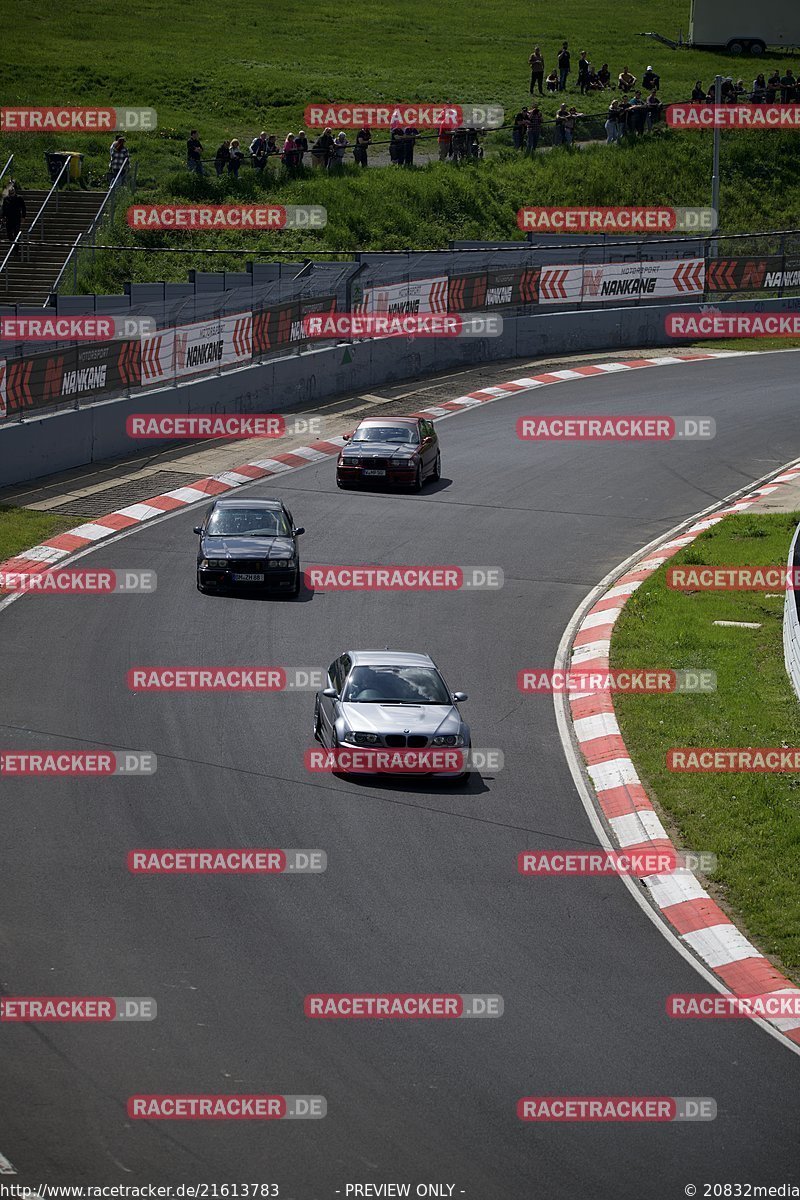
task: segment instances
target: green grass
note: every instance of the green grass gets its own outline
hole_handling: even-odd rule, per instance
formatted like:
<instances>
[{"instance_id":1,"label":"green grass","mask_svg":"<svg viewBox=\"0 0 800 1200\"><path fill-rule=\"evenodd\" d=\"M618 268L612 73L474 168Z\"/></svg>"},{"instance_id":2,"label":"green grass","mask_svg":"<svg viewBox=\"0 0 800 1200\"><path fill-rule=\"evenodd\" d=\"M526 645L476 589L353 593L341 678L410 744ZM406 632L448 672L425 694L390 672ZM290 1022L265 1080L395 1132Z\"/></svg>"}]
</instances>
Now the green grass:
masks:
<instances>
[{"instance_id":1,"label":"green grass","mask_svg":"<svg viewBox=\"0 0 800 1200\"><path fill-rule=\"evenodd\" d=\"M360 179L354 169L338 179L315 173L293 181L271 171L261 187L244 167L240 183L211 181L200 189L185 170L185 137L197 125L209 158L223 136L239 136L244 144L263 127L280 136L300 126L305 105L312 100L455 100L502 103L509 119L528 95L528 54L537 40L550 66L563 39L568 37L576 59L584 47L597 64L607 59L615 75L626 64L639 76L649 62L661 73L663 99L688 99L695 78L709 82L717 70L751 79L757 63L710 52L670 49L640 34L653 28L672 39L687 28L689 0L666 0L656 7L641 0L619 0L611 22L602 0L572 0L537 6L535 26L524 0L487 0L467 11L455 3L361 3L347 8L323 0L311 10L293 0L268 7L246 0L224 10L210 0L196 0L189 8L175 0L122 7L109 0L86 0L80 4L44 0L15 12L15 52L4 78L5 104L108 104L155 107L159 118L158 132L129 137L138 166L142 200L238 197L322 203L330 210L326 232L302 236L172 239L172 245L245 247L262 258L279 249L297 252L444 246L450 237L519 237L514 216L521 203L707 204L710 190L711 134L659 134L638 144L539 154L533 162L516 159L506 130L488 138L500 156L476 168L433 165L410 172L371 169ZM800 135L777 132L725 135L722 166L722 227L727 233L793 226L800 206L800 185L796 172ZM183 279L189 267L211 267L210 255L98 255L82 290L117 290L125 279ZM43 151L48 148L82 149L95 176L107 168L109 137L10 136L0 137L0 162L12 150L16 152L15 173L25 186L43 185ZM581 98L573 89L567 98L600 119L609 95ZM766 55L757 65L766 72L792 57ZM552 117L559 100L544 97L545 117ZM214 267L236 267L243 260L232 256ZM126 240L126 229L114 230L116 245Z\"/></svg>"},{"instance_id":2,"label":"green grass","mask_svg":"<svg viewBox=\"0 0 800 1200\"><path fill-rule=\"evenodd\" d=\"M74 527L76 522L74 517L57 516L33 510L8 506L0 506L0 563L54 535Z\"/></svg>"},{"instance_id":3,"label":"green grass","mask_svg":"<svg viewBox=\"0 0 800 1200\"><path fill-rule=\"evenodd\" d=\"M707 350L723 350L756 351L779 350L800 348L800 338L743 338L741 339L714 339L692 343L693 348Z\"/></svg>"},{"instance_id":4,"label":"green grass","mask_svg":"<svg viewBox=\"0 0 800 1200\"><path fill-rule=\"evenodd\" d=\"M783 600L752 592L677 592L666 588L666 568L683 563L710 565L725 564L784 565L800 512L789 514L744 514L727 517L670 560L634 593L616 626L611 647L612 667L702 668L717 671L718 691L705 695L620 695L614 699L621 728L642 781L664 812L681 845L694 850L716 852L720 863L710 885L718 900L740 917L746 931L767 955L776 957L791 976L800 981L800 776L789 774L674 774L666 770L665 753L671 746L800 746L800 708L784 666L782 640ZM758 630L714 627L717 619L759 622Z\"/></svg>"}]
</instances>

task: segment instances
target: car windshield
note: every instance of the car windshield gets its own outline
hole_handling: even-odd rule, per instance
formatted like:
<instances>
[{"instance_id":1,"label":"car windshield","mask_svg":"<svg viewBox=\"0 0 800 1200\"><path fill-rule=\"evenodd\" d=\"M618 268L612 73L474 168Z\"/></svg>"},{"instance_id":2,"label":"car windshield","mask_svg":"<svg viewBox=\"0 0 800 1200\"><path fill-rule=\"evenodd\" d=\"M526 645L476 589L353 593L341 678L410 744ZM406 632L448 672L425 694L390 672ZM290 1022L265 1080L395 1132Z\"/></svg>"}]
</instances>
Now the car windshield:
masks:
<instances>
[{"instance_id":1,"label":"car windshield","mask_svg":"<svg viewBox=\"0 0 800 1200\"><path fill-rule=\"evenodd\" d=\"M225 508L217 509L211 514L206 529L206 534L212 536L227 536L238 537L245 536L266 537L289 536L291 532L283 512L277 509Z\"/></svg>"},{"instance_id":2,"label":"car windshield","mask_svg":"<svg viewBox=\"0 0 800 1200\"><path fill-rule=\"evenodd\" d=\"M357 666L352 671L346 683L343 700L349 703L430 704L451 704L452 700L442 678L435 669L422 667L407 667Z\"/></svg>"},{"instance_id":3,"label":"car windshield","mask_svg":"<svg viewBox=\"0 0 800 1200\"><path fill-rule=\"evenodd\" d=\"M356 429L351 440L357 442L408 443L416 444L419 440L418 432L415 427L366 425Z\"/></svg>"}]
</instances>

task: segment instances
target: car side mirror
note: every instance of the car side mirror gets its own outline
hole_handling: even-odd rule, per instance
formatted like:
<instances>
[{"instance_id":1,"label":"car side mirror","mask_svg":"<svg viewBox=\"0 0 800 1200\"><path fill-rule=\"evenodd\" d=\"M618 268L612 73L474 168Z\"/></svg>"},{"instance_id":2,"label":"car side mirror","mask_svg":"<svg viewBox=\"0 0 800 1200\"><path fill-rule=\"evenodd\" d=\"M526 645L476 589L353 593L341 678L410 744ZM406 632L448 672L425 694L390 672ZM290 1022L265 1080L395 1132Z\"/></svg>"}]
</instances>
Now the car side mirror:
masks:
<instances>
[{"instance_id":1,"label":"car side mirror","mask_svg":"<svg viewBox=\"0 0 800 1200\"><path fill-rule=\"evenodd\" d=\"M323 689L322 696L334 699L338 698L338 693L335 688L331 687Z\"/></svg>"},{"instance_id":2,"label":"car side mirror","mask_svg":"<svg viewBox=\"0 0 800 1200\"><path fill-rule=\"evenodd\" d=\"M460 691L452 692L452 697L454 702L460 702L468 700L468 694L464 692Z\"/></svg>"},{"instance_id":3,"label":"car side mirror","mask_svg":"<svg viewBox=\"0 0 800 1200\"><path fill-rule=\"evenodd\" d=\"M305 533L305 527L298 527L293 529L293 536L299 536Z\"/></svg>"},{"instance_id":4,"label":"car side mirror","mask_svg":"<svg viewBox=\"0 0 800 1200\"><path fill-rule=\"evenodd\" d=\"M193 532L198 535L202 535L202 526L197 526L193 527Z\"/></svg>"}]
</instances>

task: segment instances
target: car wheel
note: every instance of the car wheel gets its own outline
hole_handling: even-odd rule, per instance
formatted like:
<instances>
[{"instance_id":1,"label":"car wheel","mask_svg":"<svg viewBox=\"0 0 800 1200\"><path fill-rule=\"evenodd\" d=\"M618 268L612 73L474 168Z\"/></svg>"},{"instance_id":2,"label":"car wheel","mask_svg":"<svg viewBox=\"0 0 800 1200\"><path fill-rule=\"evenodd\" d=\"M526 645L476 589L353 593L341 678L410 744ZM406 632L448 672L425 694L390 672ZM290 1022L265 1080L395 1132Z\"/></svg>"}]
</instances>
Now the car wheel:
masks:
<instances>
[{"instance_id":1,"label":"car wheel","mask_svg":"<svg viewBox=\"0 0 800 1200\"><path fill-rule=\"evenodd\" d=\"M421 492L423 485L422 463L418 465L414 482L412 486L412 491L416 493Z\"/></svg>"},{"instance_id":2,"label":"car wheel","mask_svg":"<svg viewBox=\"0 0 800 1200\"><path fill-rule=\"evenodd\" d=\"M441 456L439 451L437 454L433 470L432 477L433 481L439 481L441 478Z\"/></svg>"}]
</instances>

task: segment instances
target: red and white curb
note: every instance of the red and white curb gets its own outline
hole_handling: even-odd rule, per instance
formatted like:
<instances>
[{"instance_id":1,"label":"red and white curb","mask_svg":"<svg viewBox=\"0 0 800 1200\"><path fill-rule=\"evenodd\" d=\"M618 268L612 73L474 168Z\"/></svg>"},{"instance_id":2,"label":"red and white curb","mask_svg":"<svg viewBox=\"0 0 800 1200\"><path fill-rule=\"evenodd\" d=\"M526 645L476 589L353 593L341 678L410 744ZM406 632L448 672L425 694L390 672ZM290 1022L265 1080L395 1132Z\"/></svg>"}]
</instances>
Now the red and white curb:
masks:
<instances>
[{"instance_id":1,"label":"red and white curb","mask_svg":"<svg viewBox=\"0 0 800 1200\"><path fill-rule=\"evenodd\" d=\"M627 851L675 849L643 787L626 746L615 715L611 691L573 694L568 701L572 727L599 805L616 846ZM675 932L682 944L695 954L734 995L746 996L800 991L753 946L704 889L692 871L679 869L669 874L640 877L654 905ZM571 664L584 670L608 671L612 630L630 597L650 575L695 538L727 516L750 508L754 503L800 477L800 460L732 504L703 516L663 544L648 548L641 559L632 562L581 618L572 642ZM767 1022L795 1045L800 1047L800 1018L775 1018Z\"/></svg>"},{"instance_id":2,"label":"red and white curb","mask_svg":"<svg viewBox=\"0 0 800 1200\"><path fill-rule=\"evenodd\" d=\"M46 571L75 553L153 519L264 479L270 479L338 454L345 439L339 436L267 458L258 459L123 508L55 536L0 564L0 572L36 573ZM720 351L700 354L668 356L652 359L635 359L559 370L513 380L498 386L482 389L412 414L437 420L511 394L561 382L636 369L735 356L738 351Z\"/></svg>"}]
</instances>

